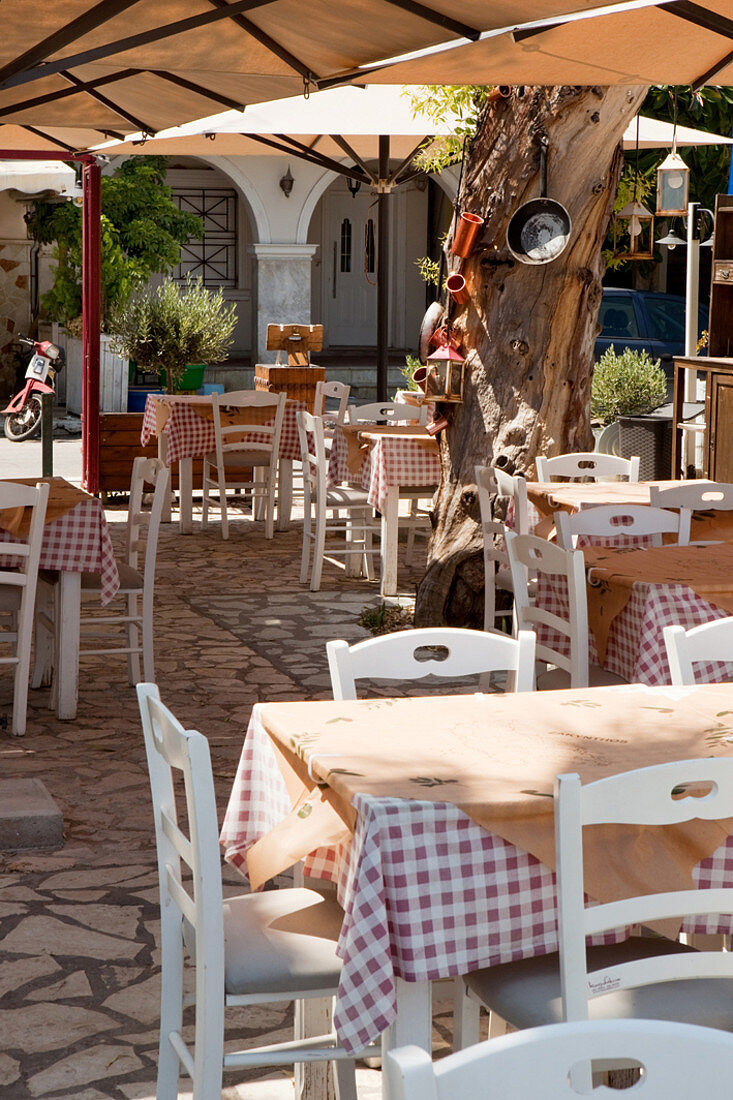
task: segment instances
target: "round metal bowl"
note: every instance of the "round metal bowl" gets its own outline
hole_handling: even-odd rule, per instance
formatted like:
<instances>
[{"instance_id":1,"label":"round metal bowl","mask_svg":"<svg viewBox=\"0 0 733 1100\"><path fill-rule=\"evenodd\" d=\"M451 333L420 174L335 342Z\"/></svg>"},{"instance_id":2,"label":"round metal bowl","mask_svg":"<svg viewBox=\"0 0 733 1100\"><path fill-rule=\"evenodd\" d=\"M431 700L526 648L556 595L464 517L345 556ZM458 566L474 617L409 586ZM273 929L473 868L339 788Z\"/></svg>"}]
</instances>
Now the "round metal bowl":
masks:
<instances>
[{"instance_id":1,"label":"round metal bowl","mask_svg":"<svg viewBox=\"0 0 733 1100\"><path fill-rule=\"evenodd\" d=\"M572 228L571 218L566 208L554 199L538 198L522 204L512 217L507 228L507 246L514 257L524 264L539 265L551 262L559 257L567 246Z\"/></svg>"}]
</instances>

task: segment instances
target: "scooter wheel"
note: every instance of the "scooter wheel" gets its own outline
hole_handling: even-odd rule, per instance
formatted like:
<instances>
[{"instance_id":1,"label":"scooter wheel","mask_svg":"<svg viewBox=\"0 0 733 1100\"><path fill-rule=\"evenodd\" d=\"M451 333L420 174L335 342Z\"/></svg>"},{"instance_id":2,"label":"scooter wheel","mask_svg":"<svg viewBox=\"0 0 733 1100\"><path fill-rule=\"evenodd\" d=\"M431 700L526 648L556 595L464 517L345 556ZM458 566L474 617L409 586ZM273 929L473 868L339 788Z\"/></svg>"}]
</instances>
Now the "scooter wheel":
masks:
<instances>
[{"instance_id":1,"label":"scooter wheel","mask_svg":"<svg viewBox=\"0 0 733 1100\"><path fill-rule=\"evenodd\" d=\"M4 421L4 433L7 439L18 442L31 438L40 428L41 414L42 408L40 398L33 394L23 407L19 413L6 415Z\"/></svg>"}]
</instances>

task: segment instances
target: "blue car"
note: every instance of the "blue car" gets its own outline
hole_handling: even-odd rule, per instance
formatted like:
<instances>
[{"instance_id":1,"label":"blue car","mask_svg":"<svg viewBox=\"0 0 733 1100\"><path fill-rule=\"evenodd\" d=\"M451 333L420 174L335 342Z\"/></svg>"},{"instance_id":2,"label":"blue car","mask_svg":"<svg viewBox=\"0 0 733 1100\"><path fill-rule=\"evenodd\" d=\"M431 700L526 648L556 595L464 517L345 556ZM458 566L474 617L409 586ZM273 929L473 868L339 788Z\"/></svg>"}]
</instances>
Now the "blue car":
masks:
<instances>
[{"instance_id":1,"label":"blue car","mask_svg":"<svg viewBox=\"0 0 733 1100\"><path fill-rule=\"evenodd\" d=\"M684 355L685 346L685 301L683 297L656 292L609 288L604 288L599 315L601 330L595 344L595 356L596 362L611 344L618 353L627 347L637 350L646 350L653 359L659 359L669 377L673 372L672 357ZM708 326L708 307L701 305L699 309L698 338Z\"/></svg>"}]
</instances>

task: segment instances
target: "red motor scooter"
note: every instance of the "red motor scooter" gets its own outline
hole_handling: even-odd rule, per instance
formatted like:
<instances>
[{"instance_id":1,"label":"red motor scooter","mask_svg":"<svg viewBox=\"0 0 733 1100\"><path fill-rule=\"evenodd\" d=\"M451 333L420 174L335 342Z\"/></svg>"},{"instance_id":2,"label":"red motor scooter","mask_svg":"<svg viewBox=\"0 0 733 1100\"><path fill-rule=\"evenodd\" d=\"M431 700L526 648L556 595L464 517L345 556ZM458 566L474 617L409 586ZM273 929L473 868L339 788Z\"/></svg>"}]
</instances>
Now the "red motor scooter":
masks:
<instances>
[{"instance_id":1,"label":"red motor scooter","mask_svg":"<svg viewBox=\"0 0 733 1100\"><path fill-rule=\"evenodd\" d=\"M18 336L20 342L33 348L33 353L25 373L26 383L22 390L14 396L0 414L4 415L4 434L9 440L18 442L30 438L40 427L42 405L41 394L54 393L54 378L63 365L63 353L61 349L49 341L38 342L23 336Z\"/></svg>"}]
</instances>

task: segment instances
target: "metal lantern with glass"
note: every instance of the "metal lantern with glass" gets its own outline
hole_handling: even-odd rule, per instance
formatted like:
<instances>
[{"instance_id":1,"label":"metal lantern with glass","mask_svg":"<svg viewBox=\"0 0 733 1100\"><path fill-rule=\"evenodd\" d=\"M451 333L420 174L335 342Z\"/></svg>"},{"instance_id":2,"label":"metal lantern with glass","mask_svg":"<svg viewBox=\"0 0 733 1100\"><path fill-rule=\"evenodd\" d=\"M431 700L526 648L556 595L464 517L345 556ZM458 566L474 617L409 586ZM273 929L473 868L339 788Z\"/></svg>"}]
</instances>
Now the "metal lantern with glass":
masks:
<instances>
[{"instance_id":1,"label":"metal lantern with glass","mask_svg":"<svg viewBox=\"0 0 733 1100\"><path fill-rule=\"evenodd\" d=\"M445 402L458 403L463 401L463 385L465 361L463 356L453 345L450 341L446 341L433 352L427 359L426 395L435 402Z\"/></svg>"}]
</instances>

